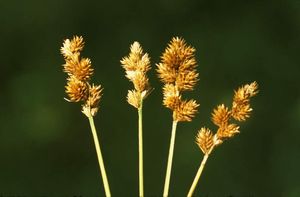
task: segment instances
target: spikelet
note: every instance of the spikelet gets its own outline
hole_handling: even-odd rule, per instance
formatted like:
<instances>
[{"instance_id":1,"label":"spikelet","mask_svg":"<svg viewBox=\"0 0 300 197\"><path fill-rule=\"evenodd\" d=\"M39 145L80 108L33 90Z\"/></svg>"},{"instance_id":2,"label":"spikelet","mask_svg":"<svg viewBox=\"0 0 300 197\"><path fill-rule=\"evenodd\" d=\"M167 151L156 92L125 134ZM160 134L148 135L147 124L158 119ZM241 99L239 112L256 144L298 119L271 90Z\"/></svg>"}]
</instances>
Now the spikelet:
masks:
<instances>
[{"instance_id":1,"label":"spikelet","mask_svg":"<svg viewBox=\"0 0 300 197\"><path fill-rule=\"evenodd\" d=\"M224 139L233 137L234 135L239 133L239 126L238 126L235 124L228 124L228 125L220 127L219 128L217 132L217 135L218 139L222 140Z\"/></svg>"},{"instance_id":2,"label":"spikelet","mask_svg":"<svg viewBox=\"0 0 300 197\"><path fill-rule=\"evenodd\" d=\"M121 62L121 66L125 69L126 76L133 84L135 89L133 90L129 90L127 95L127 99L128 103L138 109L141 105L142 100L146 98L147 95L149 95L151 89L149 84L149 80L146 74L151 68L150 63L150 59L147 53L144 53L142 48L138 42L134 42L131 46L129 55L123 58L120 62Z\"/></svg>"},{"instance_id":3,"label":"spikelet","mask_svg":"<svg viewBox=\"0 0 300 197\"><path fill-rule=\"evenodd\" d=\"M225 126L227 123L229 119L231 114L230 113L230 112L227 107L226 108L224 104L217 106L217 108L213 110L212 116L212 120L214 124L220 127Z\"/></svg>"},{"instance_id":4,"label":"spikelet","mask_svg":"<svg viewBox=\"0 0 300 197\"><path fill-rule=\"evenodd\" d=\"M68 39L65 40L62 47L61 48L61 53L63 54L64 58L69 60L74 59L76 59L80 54L84 46L84 44L82 36L74 36L72 40Z\"/></svg>"},{"instance_id":5,"label":"spikelet","mask_svg":"<svg viewBox=\"0 0 300 197\"><path fill-rule=\"evenodd\" d=\"M196 138L196 143L202 151L205 154L209 154L211 148L214 144L212 132L207 128L203 127L198 131Z\"/></svg>"},{"instance_id":6,"label":"spikelet","mask_svg":"<svg viewBox=\"0 0 300 197\"><path fill-rule=\"evenodd\" d=\"M88 84L84 82L79 80L73 76L72 76L67 79L67 82L68 80L66 87L66 93L67 93L69 97L69 101L72 102L77 102L86 100L88 96L89 92Z\"/></svg>"},{"instance_id":7,"label":"spikelet","mask_svg":"<svg viewBox=\"0 0 300 197\"><path fill-rule=\"evenodd\" d=\"M192 90L196 84L199 75L196 70L197 64L196 60L194 56L195 49L192 47L187 45L183 39L176 37L171 40L161 57L161 61L158 65L156 63L158 76L161 81L165 84L163 88L163 105L169 108L173 111L173 121L191 121L197 111L198 104L193 100L186 101L181 99L181 91Z\"/></svg>"},{"instance_id":8,"label":"spikelet","mask_svg":"<svg viewBox=\"0 0 300 197\"><path fill-rule=\"evenodd\" d=\"M189 101L183 100L185 101L181 101L179 105L174 111L173 116L173 120L178 121L192 121L192 119L195 115L197 112L197 106L198 108L199 104L197 104L195 100L187 100Z\"/></svg>"},{"instance_id":9,"label":"spikelet","mask_svg":"<svg viewBox=\"0 0 300 197\"><path fill-rule=\"evenodd\" d=\"M188 90L192 90L198 80L198 74L196 70L197 64L194 55L195 50L192 46L187 46L184 40L177 37L172 39L161 58L161 63L157 64L157 69L158 75L160 79L163 83L175 83L179 91Z\"/></svg>"},{"instance_id":10,"label":"spikelet","mask_svg":"<svg viewBox=\"0 0 300 197\"><path fill-rule=\"evenodd\" d=\"M249 103L249 99L254 96L258 93L257 88L258 90L258 86L256 82L254 80L254 82L241 87L236 91L235 90L232 106L232 117L235 119L239 121L244 121L249 117L250 113L252 110Z\"/></svg>"},{"instance_id":11,"label":"spikelet","mask_svg":"<svg viewBox=\"0 0 300 197\"><path fill-rule=\"evenodd\" d=\"M179 95L179 91L177 89L175 85L171 84L165 84L163 88L163 97L164 95L163 101L163 105L167 107L168 108L172 109L173 111L177 109L175 108L180 105L181 101L181 96Z\"/></svg>"},{"instance_id":12,"label":"spikelet","mask_svg":"<svg viewBox=\"0 0 300 197\"><path fill-rule=\"evenodd\" d=\"M91 115L94 116L95 116L98 111L98 107L100 100L102 96L102 92L103 90L101 86L102 85L94 85L93 83L93 85L89 87L89 96L84 105L82 110L85 114L86 110L90 110Z\"/></svg>"},{"instance_id":13,"label":"spikelet","mask_svg":"<svg viewBox=\"0 0 300 197\"><path fill-rule=\"evenodd\" d=\"M127 98L127 102L131 105L138 109L138 107L139 109L141 104L140 102L142 98L141 99L141 95L138 91L134 90L128 90Z\"/></svg>"},{"instance_id":14,"label":"spikelet","mask_svg":"<svg viewBox=\"0 0 300 197\"><path fill-rule=\"evenodd\" d=\"M249 114L252 109L250 106L250 98L254 96L258 93L258 86L256 82L252 82L254 83L244 85L234 92L233 102L232 107L230 110L223 104L219 105L213 110L212 117L212 121L218 128L216 133L213 137L213 146L216 146L220 144L225 140L234 136L240 132L238 125L230 122L231 118L232 118L238 121L244 121L248 118L250 114ZM196 141L198 145L204 154L208 154L203 144L205 141L205 137L209 131L210 135L212 133L207 129L202 129L198 133L196 137ZM200 143L199 141L200 138Z\"/></svg>"},{"instance_id":15,"label":"spikelet","mask_svg":"<svg viewBox=\"0 0 300 197\"><path fill-rule=\"evenodd\" d=\"M83 50L84 44L83 38L80 36L74 36L73 39L66 39L63 44L60 50L65 60L65 64L63 64L63 71L67 73L69 77L67 79L66 92L69 98L67 101L72 102L76 102L83 101L84 103L82 106L82 112L87 116L95 116L98 110L98 105L102 95L102 89L100 85L90 85L89 81L93 74L94 70L92 67L90 58L81 58L79 53Z\"/></svg>"}]
</instances>

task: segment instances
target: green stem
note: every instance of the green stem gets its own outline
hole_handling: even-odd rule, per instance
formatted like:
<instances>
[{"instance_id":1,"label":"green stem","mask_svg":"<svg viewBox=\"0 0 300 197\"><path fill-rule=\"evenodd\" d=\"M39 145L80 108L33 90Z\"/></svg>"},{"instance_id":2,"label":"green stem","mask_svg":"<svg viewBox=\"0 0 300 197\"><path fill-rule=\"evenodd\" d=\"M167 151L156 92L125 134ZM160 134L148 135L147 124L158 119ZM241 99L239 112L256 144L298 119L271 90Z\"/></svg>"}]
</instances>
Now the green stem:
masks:
<instances>
[{"instance_id":1,"label":"green stem","mask_svg":"<svg viewBox=\"0 0 300 197\"><path fill-rule=\"evenodd\" d=\"M170 143L168 159L167 166L165 181L163 195L163 197L167 197L168 196L170 180L172 165L173 156L174 150L175 139L177 124L178 123L177 121L173 121L172 126L171 139Z\"/></svg>"},{"instance_id":2,"label":"green stem","mask_svg":"<svg viewBox=\"0 0 300 197\"><path fill-rule=\"evenodd\" d=\"M106 173L103 159L100 147L100 144L98 140L97 133L94 123L93 116L89 115L91 116L88 116L89 121L91 129L93 136L95 146L97 154L98 160L99 165L101 173L104 186L106 197L111 197L111 195L108 181Z\"/></svg>"},{"instance_id":3,"label":"green stem","mask_svg":"<svg viewBox=\"0 0 300 197\"><path fill-rule=\"evenodd\" d=\"M190 189L188 193L187 197L192 197L193 194L199 180L201 175L206 163L209 156L215 145L213 145L208 152L208 153L205 154L200 165L196 175L194 179Z\"/></svg>"},{"instance_id":4,"label":"green stem","mask_svg":"<svg viewBox=\"0 0 300 197\"><path fill-rule=\"evenodd\" d=\"M141 100L140 107L138 109L138 125L139 131L138 131L139 155L139 196L142 197L144 196L143 176L143 133L142 118L142 114L143 100Z\"/></svg>"}]
</instances>

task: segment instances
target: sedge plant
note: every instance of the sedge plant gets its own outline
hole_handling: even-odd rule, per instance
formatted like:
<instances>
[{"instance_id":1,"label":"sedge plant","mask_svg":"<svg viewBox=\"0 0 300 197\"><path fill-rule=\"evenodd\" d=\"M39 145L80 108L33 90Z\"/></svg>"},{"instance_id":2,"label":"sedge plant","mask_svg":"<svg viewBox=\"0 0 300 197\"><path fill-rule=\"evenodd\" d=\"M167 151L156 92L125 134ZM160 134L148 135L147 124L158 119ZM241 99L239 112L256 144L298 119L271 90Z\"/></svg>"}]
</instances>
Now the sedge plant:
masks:
<instances>
[{"instance_id":1,"label":"sedge plant","mask_svg":"<svg viewBox=\"0 0 300 197\"><path fill-rule=\"evenodd\" d=\"M184 100L182 97L182 92L184 91L193 90L195 85L198 80L198 74L196 69L197 65L196 60L194 56L195 49L192 47L187 45L184 39L174 37L168 45L161 57L161 62L157 64L157 68L158 76L164 84L163 91L163 105L168 108L172 110L173 114L173 120L171 133L171 137L169 150L166 173L164 185L163 196L166 197L169 195L169 189L172 166L176 133L177 124L178 122L191 121L197 111L197 107L200 105L194 100Z\"/></svg>"},{"instance_id":2,"label":"sedge plant","mask_svg":"<svg viewBox=\"0 0 300 197\"><path fill-rule=\"evenodd\" d=\"M204 155L203 159L200 165L193 182L191 186L187 195L188 197L192 197L193 194L201 175L206 163L209 156L216 146L222 144L224 140L228 139L233 137L240 132L237 124L233 123L231 119L233 119L236 121L245 121L249 117L252 110L250 106L250 98L254 96L258 93L258 86L255 81L250 84L247 84L241 87L234 91L234 95L231 110L223 104L219 105L213 110L212 117L212 121L218 128L215 134L208 128L202 127L198 132L196 138L196 142L199 147Z\"/></svg>"},{"instance_id":3,"label":"sedge plant","mask_svg":"<svg viewBox=\"0 0 300 197\"><path fill-rule=\"evenodd\" d=\"M172 125L166 172L163 193L163 197L169 196L169 191L177 125L180 122L191 122L197 112L199 105L194 99L187 100L182 98L183 91L192 91L199 79L199 75L196 68L198 67L195 57L195 48L186 44L185 40L174 36L161 56L161 62L156 64L157 68L158 77L163 84L163 105L172 110ZM78 102L82 103L82 113L88 118L93 138L98 160L100 171L106 196L111 197L111 193L102 155L99 140L94 122L94 118L99 110L99 103L102 96L103 88L99 85L92 84L91 79L94 72L90 59L81 57L81 52L84 46L84 42L82 36L74 36L73 38L64 40L63 45L60 50L64 58L63 70L67 75L67 84L64 89L68 97L64 99L70 102ZM224 104L218 105L213 111L211 121L218 127L215 133L203 126L196 135L196 143L204 154L202 161L189 190L187 196L192 197L201 175L208 159L213 150L227 139L231 138L240 132L237 122L245 121L250 115L252 109L250 106L250 98L254 96L258 93L258 84L254 81L235 90L231 108L226 107ZM122 58L121 65L125 71L125 76L133 83L134 89L128 90L127 99L128 103L138 110L138 135L139 169L139 196L144 197L143 146L143 104L144 100L152 91L146 74L151 68L149 55L143 52L141 45L136 41L131 45L129 55Z\"/></svg>"},{"instance_id":4,"label":"sedge plant","mask_svg":"<svg viewBox=\"0 0 300 197\"><path fill-rule=\"evenodd\" d=\"M64 98L69 102L82 102L82 113L88 118L90 125L91 129L98 160L100 170L102 177L105 193L107 197L110 197L111 195L109 184L104 164L103 158L97 133L93 118L97 113L99 109L99 104L102 94L103 88L99 85L95 85L90 83L90 81L94 71L91 64L91 60L88 58L84 58L80 56L80 52L83 50L84 44L83 38L78 36L74 36L72 40L68 39L64 40L63 46L61 48L61 52L64 58L65 62L63 65L63 71L67 73L67 84L65 87L65 91L69 98Z\"/></svg>"},{"instance_id":5,"label":"sedge plant","mask_svg":"<svg viewBox=\"0 0 300 197\"><path fill-rule=\"evenodd\" d=\"M128 90L127 99L128 103L137 109L138 113L138 140L139 162L139 196L142 197L144 196L143 169L143 127L142 125L143 121L142 117L143 111L143 100L148 96L151 91L148 78L146 74L150 69L150 59L147 53L143 53L143 49L138 42L134 42L131 46L129 55L125 57L120 61L122 66L125 70L126 76L134 85L134 90Z\"/></svg>"}]
</instances>

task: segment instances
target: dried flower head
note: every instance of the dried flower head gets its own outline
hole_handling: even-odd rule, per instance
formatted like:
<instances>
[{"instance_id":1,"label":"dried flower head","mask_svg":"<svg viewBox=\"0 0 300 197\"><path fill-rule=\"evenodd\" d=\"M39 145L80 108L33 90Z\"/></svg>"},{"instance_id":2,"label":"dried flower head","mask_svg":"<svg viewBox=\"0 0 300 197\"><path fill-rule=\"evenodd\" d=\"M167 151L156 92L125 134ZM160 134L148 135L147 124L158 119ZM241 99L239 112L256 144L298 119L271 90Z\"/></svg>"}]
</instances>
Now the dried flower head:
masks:
<instances>
[{"instance_id":1,"label":"dried flower head","mask_svg":"<svg viewBox=\"0 0 300 197\"><path fill-rule=\"evenodd\" d=\"M91 77L93 74L93 68L92 68L90 59L86 58L81 58L81 60L66 60L66 62L63 66L64 68L64 72L71 76L75 76L78 80L84 81L88 81Z\"/></svg>"},{"instance_id":2,"label":"dried flower head","mask_svg":"<svg viewBox=\"0 0 300 197\"><path fill-rule=\"evenodd\" d=\"M163 54L161 58L161 63L157 64L157 69L158 75L163 83L175 83L179 91L188 90L192 90L198 80L198 74L196 70L197 65L196 60L194 56L195 49L191 46L187 46L184 39L176 37L171 41Z\"/></svg>"},{"instance_id":3,"label":"dried flower head","mask_svg":"<svg viewBox=\"0 0 300 197\"><path fill-rule=\"evenodd\" d=\"M254 81L253 83L249 84L247 84L241 87L236 91L235 92L232 105L232 117L237 120L240 121L245 121L249 116L252 109L250 106L249 102L251 97L255 96L258 92L258 90L257 92L258 87L257 83Z\"/></svg>"},{"instance_id":4,"label":"dried flower head","mask_svg":"<svg viewBox=\"0 0 300 197\"><path fill-rule=\"evenodd\" d=\"M61 48L61 52L65 58L66 59L73 59L76 57L74 56L79 56L79 54L82 50L84 46L84 44L82 36L74 36L72 40L68 39L65 40L62 47Z\"/></svg>"},{"instance_id":5,"label":"dried flower head","mask_svg":"<svg viewBox=\"0 0 300 197\"><path fill-rule=\"evenodd\" d=\"M239 126L238 126L235 124L228 124L228 125L220 127L219 128L216 135L217 135L218 139L224 140L222 139L224 139L233 137L234 135L239 133Z\"/></svg>"},{"instance_id":6,"label":"dried flower head","mask_svg":"<svg viewBox=\"0 0 300 197\"><path fill-rule=\"evenodd\" d=\"M194 56L195 49L192 47L187 45L183 39L176 37L171 40L161 57L161 63L157 64L157 68L158 76L163 83L165 83L163 90L163 105L173 110L173 120L178 121L191 121L197 111L198 105L195 100L186 101L182 100L181 91L192 90L198 80L199 75L196 70L197 65L196 60Z\"/></svg>"},{"instance_id":7,"label":"dried flower head","mask_svg":"<svg viewBox=\"0 0 300 197\"><path fill-rule=\"evenodd\" d=\"M202 127L198 132L196 138L196 143L202 151L205 154L209 154L211 148L214 144L213 138L213 134L212 133L208 128Z\"/></svg>"},{"instance_id":8,"label":"dried flower head","mask_svg":"<svg viewBox=\"0 0 300 197\"><path fill-rule=\"evenodd\" d=\"M129 90L127 96L127 102L131 105L138 109L139 107L140 109L142 97L140 93L141 92L139 92L135 90Z\"/></svg>"},{"instance_id":9,"label":"dried flower head","mask_svg":"<svg viewBox=\"0 0 300 197\"><path fill-rule=\"evenodd\" d=\"M120 62L121 62L121 66L125 69L126 77L133 83L135 90L129 90L128 92L127 99L128 103L132 105L137 108L139 108L143 99L149 94L151 89L149 84L149 80L147 76L146 75L147 71L149 71L151 67L150 64L150 59L147 53L143 53L143 49L142 48L138 42L134 42L131 46L129 55L123 58Z\"/></svg>"},{"instance_id":10,"label":"dried flower head","mask_svg":"<svg viewBox=\"0 0 300 197\"><path fill-rule=\"evenodd\" d=\"M213 110L212 116L212 120L214 124L220 127L225 126L227 123L229 119L231 114L230 113L229 109L223 104L218 106L217 107L217 108Z\"/></svg>"},{"instance_id":11,"label":"dried flower head","mask_svg":"<svg viewBox=\"0 0 300 197\"><path fill-rule=\"evenodd\" d=\"M178 121L192 121L192 119L195 115L197 112L197 106L198 108L199 104L197 104L195 100L192 99L187 101L185 100L181 101L179 105L180 106L177 106L173 113L173 120Z\"/></svg>"},{"instance_id":12,"label":"dried flower head","mask_svg":"<svg viewBox=\"0 0 300 197\"><path fill-rule=\"evenodd\" d=\"M181 101L181 95L180 97L179 92L174 84L165 84L163 88L163 94L164 96L163 101L163 105L164 105L168 108L172 109L173 111L177 109L175 108L180 105Z\"/></svg>"},{"instance_id":13,"label":"dried flower head","mask_svg":"<svg viewBox=\"0 0 300 197\"><path fill-rule=\"evenodd\" d=\"M218 106L213 110L212 117L213 122L218 128L217 132L213 135L213 147L219 145L225 140L232 137L240 132L238 125L230 122L231 118L240 121L245 121L249 116L249 114L252 109L250 106L250 98L258 93L258 86L256 82L252 82L254 83L244 85L236 91L234 91L233 104L230 110L223 104ZM205 135L209 137L207 129L201 129L196 137L197 143L204 154L208 154L207 150L204 145L203 145L206 139ZM210 131L209 134L212 135Z\"/></svg>"},{"instance_id":14,"label":"dried flower head","mask_svg":"<svg viewBox=\"0 0 300 197\"><path fill-rule=\"evenodd\" d=\"M64 57L65 61L63 71L67 73L69 77L68 77L67 81L66 92L69 97L68 102L77 102L82 101L84 102L82 112L87 116L95 116L98 110L98 105L101 97L102 89L100 85L90 85L89 80L90 80L94 70L91 64L91 60L88 58L81 58L79 53L83 50L84 44L83 38L80 36L74 36L73 39L66 39L63 44L61 48L61 52Z\"/></svg>"},{"instance_id":15,"label":"dried flower head","mask_svg":"<svg viewBox=\"0 0 300 197\"><path fill-rule=\"evenodd\" d=\"M93 83L93 85L89 87L89 96L84 105L83 104L83 108L85 108L89 109L92 116L95 116L98 111L98 107L100 100L102 96L102 94L103 88L102 90L101 85L94 85ZM83 111L86 111L86 109L83 109Z\"/></svg>"},{"instance_id":16,"label":"dried flower head","mask_svg":"<svg viewBox=\"0 0 300 197\"><path fill-rule=\"evenodd\" d=\"M88 96L89 91L88 84L85 82L81 81L76 78L72 76L67 79L67 82L68 80L66 87L65 85L66 90L66 94L67 93L69 97L69 101L72 102L77 102L86 100Z\"/></svg>"}]
</instances>

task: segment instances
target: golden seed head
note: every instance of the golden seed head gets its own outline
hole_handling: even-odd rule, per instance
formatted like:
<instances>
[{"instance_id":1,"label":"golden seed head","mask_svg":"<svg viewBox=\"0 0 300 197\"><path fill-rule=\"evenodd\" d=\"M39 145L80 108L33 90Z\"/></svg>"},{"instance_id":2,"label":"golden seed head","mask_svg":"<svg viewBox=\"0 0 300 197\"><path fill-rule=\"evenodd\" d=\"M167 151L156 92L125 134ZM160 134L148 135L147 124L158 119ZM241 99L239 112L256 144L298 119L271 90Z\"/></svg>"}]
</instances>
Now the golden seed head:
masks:
<instances>
[{"instance_id":1,"label":"golden seed head","mask_svg":"<svg viewBox=\"0 0 300 197\"><path fill-rule=\"evenodd\" d=\"M230 138L234 136L234 135L239 133L239 126L238 126L235 124L228 124L228 125L224 127L220 127L217 132L217 134L218 138L223 140L223 138Z\"/></svg>"},{"instance_id":2,"label":"golden seed head","mask_svg":"<svg viewBox=\"0 0 300 197\"><path fill-rule=\"evenodd\" d=\"M83 82L72 76L67 79L68 81L66 87L65 85L66 90L66 94L67 93L69 97L69 101L71 102L75 102L84 101L87 99L89 91L89 88L87 83Z\"/></svg>"},{"instance_id":3,"label":"golden seed head","mask_svg":"<svg viewBox=\"0 0 300 197\"><path fill-rule=\"evenodd\" d=\"M180 122L181 121L192 121L192 119L195 115L197 113L197 109L199 105L195 100L191 100L187 101L181 101L180 103L173 112L173 120Z\"/></svg>"},{"instance_id":4,"label":"golden seed head","mask_svg":"<svg viewBox=\"0 0 300 197\"><path fill-rule=\"evenodd\" d=\"M99 103L102 96L103 87L102 89L101 85L95 85L93 84L89 89L89 95L85 103L82 107L82 111L85 115L89 117L91 114L91 116L95 116L97 113L99 109Z\"/></svg>"},{"instance_id":5,"label":"golden seed head","mask_svg":"<svg viewBox=\"0 0 300 197\"><path fill-rule=\"evenodd\" d=\"M149 87L149 84L147 76L143 72L139 71L136 71L132 73L132 81L134 85L134 88L139 92L148 91Z\"/></svg>"},{"instance_id":6,"label":"golden seed head","mask_svg":"<svg viewBox=\"0 0 300 197\"><path fill-rule=\"evenodd\" d=\"M198 80L198 76L199 74L195 71L197 70L191 70L193 71L188 71L182 72L177 75L176 84L177 88L178 86L179 91L192 90L196 84Z\"/></svg>"},{"instance_id":7,"label":"golden seed head","mask_svg":"<svg viewBox=\"0 0 300 197\"><path fill-rule=\"evenodd\" d=\"M151 88L150 89L149 81L148 77L146 75L147 71L149 71L151 67L150 64L150 59L147 53L143 53L143 49L142 48L138 42L134 42L131 46L129 55L123 58L120 62L121 62L121 66L125 69L126 76L134 85L135 91L132 90L128 92L127 99L128 103L132 105L136 107L141 105L136 102L140 103L149 93Z\"/></svg>"},{"instance_id":8,"label":"golden seed head","mask_svg":"<svg viewBox=\"0 0 300 197\"><path fill-rule=\"evenodd\" d=\"M66 60L66 63L62 66L64 66L64 72L71 76L75 76L78 80L84 81L88 81L91 77L93 74L93 70L94 70L91 65L91 60L88 58L81 58L81 61L77 60L69 59L71 60Z\"/></svg>"},{"instance_id":9,"label":"golden seed head","mask_svg":"<svg viewBox=\"0 0 300 197\"><path fill-rule=\"evenodd\" d=\"M202 127L198 132L196 138L196 143L202 151L205 154L209 154L210 152L211 147L214 145L213 135L211 131L207 128Z\"/></svg>"},{"instance_id":10,"label":"golden seed head","mask_svg":"<svg viewBox=\"0 0 300 197\"><path fill-rule=\"evenodd\" d=\"M94 85L90 86L89 92L89 96L87 102L88 105L92 108L98 108L98 105L102 96L103 87L102 89L101 85L96 85L92 84Z\"/></svg>"},{"instance_id":11,"label":"golden seed head","mask_svg":"<svg viewBox=\"0 0 300 197\"><path fill-rule=\"evenodd\" d=\"M232 117L236 120L240 121L244 121L248 117L251 110L250 105L250 98L258 93L258 86L256 82L252 82L254 83L244 85L237 90L234 95L232 109L230 110L223 104L218 106L214 110L212 114L212 120L214 124L218 126L218 129L215 135L211 138L211 133L208 129L202 128L198 133L196 139L197 143L203 152L207 155L207 149L205 145L206 136L209 136L209 146L211 143L215 146L220 145L225 140L234 136L239 133L240 133L239 128L237 124L230 123L230 118Z\"/></svg>"},{"instance_id":12,"label":"golden seed head","mask_svg":"<svg viewBox=\"0 0 300 197\"><path fill-rule=\"evenodd\" d=\"M84 104L82 106L82 112L88 117L95 116L98 110L98 105L102 95L102 89L100 85L90 85L89 80L90 80L94 70L91 64L91 60L88 58L81 58L80 53L83 49L84 45L83 38L78 36L74 36L72 40L66 39L63 44L61 48L61 52L63 55L66 63L63 66L63 71L67 73L69 77L68 77L67 81L66 92L70 99L67 101L74 102L84 101Z\"/></svg>"},{"instance_id":13,"label":"golden seed head","mask_svg":"<svg viewBox=\"0 0 300 197\"><path fill-rule=\"evenodd\" d=\"M250 106L250 98L254 96L258 93L258 86L256 82L255 81L250 84L247 84L241 87L236 91L234 92L234 96L232 106L232 117L237 120L240 121L245 121L250 115L250 111L251 113L252 109Z\"/></svg>"},{"instance_id":14,"label":"golden seed head","mask_svg":"<svg viewBox=\"0 0 300 197\"><path fill-rule=\"evenodd\" d=\"M223 104L222 105L218 105L216 109L213 110L212 116L212 120L214 124L220 127L222 127L226 125L229 120L231 114L230 113L229 109Z\"/></svg>"},{"instance_id":15,"label":"golden seed head","mask_svg":"<svg viewBox=\"0 0 300 197\"><path fill-rule=\"evenodd\" d=\"M61 52L66 59L71 59L77 54L81 52L84 46L83 38L80 36L74 36L72 40L68 39L65 40L62 47L61 48Z\"/></svg>"},{"instance_id":16,"label":"golden seed head","mask_svg":"<svg viewBox=\"0 0 300 197\"><path fill-rule=\"evenodd\" d=\"M157 64L157 69L158 75L160 79L163 83L175 83L179 90L192 90L198 80L198 74L195 69L197 65L194 55L195 49L192 47L187 45L183 39L177 37L172 39L161 58L161 63Z\"/></svg>"},{"instance_id":17,"label":"golden seed head","mask_svg":"<svg viewBox=\"0 0 300 197\"><path fill-rule=\"evenodd\" d=\"M140 102L142 98L141 93L135 90L129 90L127 96L127 102L131 105L138 109L140 106L141 102Z\"/></svg>"},{"instance_id":18,"label":"golden seed head","mask_svg":"<svg viewBox=\"0 0 300 197\"><path fill-rule=\"evenodd\" d=\"M165 84L163 88L163 94L164 96L163 101L163 105L170 109L175 110L177 106L179 106L181 102L181 96L179 95L179 91L177 90L175 85L171 84Z\"/></svg>"},{"instance_id":19,"label":"golden seed head","mask_svg":"<svg viewBox=\"0 0 300 197\"><path fill-rule=\"evenodd\" d=\"M173 120L178 121L191 121L197 111L198 104L194 100L186 101L182 100L181 92L187 90L192 90L196 84L199 75L196 70L197 65L196 60L194 56L195 49L185 43L184 39L176 37L171 40L161 57L161 62L157 64L157 68L158 76L163 83L165 83L163 90L163 105L173 110Z\"/></svg>"}]
</instances>

